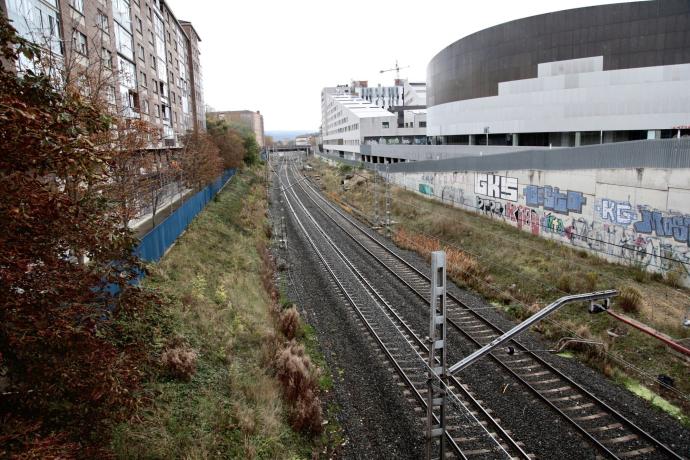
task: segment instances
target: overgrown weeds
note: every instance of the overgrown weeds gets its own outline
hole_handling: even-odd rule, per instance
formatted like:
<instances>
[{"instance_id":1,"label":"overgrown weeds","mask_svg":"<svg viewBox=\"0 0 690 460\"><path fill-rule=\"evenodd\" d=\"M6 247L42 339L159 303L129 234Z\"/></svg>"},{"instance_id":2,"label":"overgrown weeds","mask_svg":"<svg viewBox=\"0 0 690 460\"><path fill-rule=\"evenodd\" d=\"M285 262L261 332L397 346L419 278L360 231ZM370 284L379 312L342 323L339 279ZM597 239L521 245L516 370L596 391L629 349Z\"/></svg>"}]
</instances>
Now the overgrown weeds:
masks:
<instances>
[{"instance_id":1,"label":"overgrown weeds","mask_svg":"<svg viewBox=\"0 0 690 460\"><path fill-rule=\"evenodd\" d=\"M621 309L627 313L639 313L642 303L642 296L640 292L633 287L627 286L620 289L619 295L617 299L617 304Z\"/></svg>"},{"instance_id":2,"label":"overgrown weeds","mask_svg":"<svg viewBox=\"0 0 690 460\"><path fill-rule=\"evenodd\" d=\"M273 372L276 353L284 341L274 322L278 294L273 281L273 262L266 248L265 218L266 214L265 191L253 170L246 170L237 174L215 202L210 202L160 264L153 266L145 284L156 288L168 299L169 305L161 314L160 327L153 330L150 339L157 351L156 361L160 366L146 390L154 402L151 407L141 410L131 422L117 426L112 447L119 458L282 458L311 456L312 442L291 428L292 407L282 397L282 385Z\"/></svg>"}]
</instances>

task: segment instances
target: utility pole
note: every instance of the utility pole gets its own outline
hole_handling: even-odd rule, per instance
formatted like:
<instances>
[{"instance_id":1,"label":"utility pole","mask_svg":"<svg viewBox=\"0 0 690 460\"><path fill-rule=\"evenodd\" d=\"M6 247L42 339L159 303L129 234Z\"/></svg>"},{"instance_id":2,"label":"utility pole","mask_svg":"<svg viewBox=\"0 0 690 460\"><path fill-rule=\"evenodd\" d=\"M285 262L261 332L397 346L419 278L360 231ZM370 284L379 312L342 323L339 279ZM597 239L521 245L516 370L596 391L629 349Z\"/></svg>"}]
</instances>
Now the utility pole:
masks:
<instances>
[{"instance_id":1,"label":"utility pole","mask_svg":"<svg viewBox=\"0 0 690 460\"><path fill-rule=\"evenodd\" d=\"M386 227L386 234L389 239L391 236L391 230L390 226L391 224L390 213L391 215L390 209L391 205L390 186L389 166L390 165L386 164L385 190L385 209L386 219L385 223Z\"/></svg>"},{"instance_id":2,"label":"utility pole","mask_svg":"<svg viewBox=\"0 0 690 460\"><path fill-rule=\"evenodd\" d=\"M380 226L379 200L378 195L378 166L375 166L374 171L374 179L372 183L373 189L373 194L372 192L373 200L373 225L375 229L379 228Z\"/></svg>"},{"instance_id":3,"label":"utility pole","mask_svg":"<svg viewBox=\"0 0 690 460\"><path fill-rule=\"evenodd\" d=\"M428 354L428 361L429 373L427 383L427 418L426 441L426 460L431 460L435 442L438 438L439 459L445 459L445 437L446 429L445 416L447 371L446 364L446 260L444 251L434 251L431 255L430 321L429 325Z\"/></svg>"}]
</instances>

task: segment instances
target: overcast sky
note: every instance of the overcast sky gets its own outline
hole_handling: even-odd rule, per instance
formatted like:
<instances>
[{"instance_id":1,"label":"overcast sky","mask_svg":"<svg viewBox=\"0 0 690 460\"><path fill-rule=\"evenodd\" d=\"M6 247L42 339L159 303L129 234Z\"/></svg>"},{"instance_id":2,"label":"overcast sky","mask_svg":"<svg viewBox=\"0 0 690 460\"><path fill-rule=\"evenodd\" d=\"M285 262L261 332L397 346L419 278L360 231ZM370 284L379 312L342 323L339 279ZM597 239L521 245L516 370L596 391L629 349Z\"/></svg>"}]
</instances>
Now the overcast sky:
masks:
<instances>
[{"instance_id":1,"label":"overcast sky","mask_svg":"<svg viewBox=\"0 0 690 460\"><path fill-rule=\"evenodd\" d=\"M614 2L581 0L413 0L239 0L166 0L178 18L191 21L201 37L202 69L206 104L217 110L260 110L264 116L265 130L299 130L316 131L320 124L320 91L322 87L348 83L352 80L368 80L370 85L379 83L391 85L396 72L380 74L380 70L394 68L396 59L402 68L401 77L416 81L426 81L426 65L434 55L457 39L482 29L515 19L558 10Z\"/></svg>"}]
</instances>

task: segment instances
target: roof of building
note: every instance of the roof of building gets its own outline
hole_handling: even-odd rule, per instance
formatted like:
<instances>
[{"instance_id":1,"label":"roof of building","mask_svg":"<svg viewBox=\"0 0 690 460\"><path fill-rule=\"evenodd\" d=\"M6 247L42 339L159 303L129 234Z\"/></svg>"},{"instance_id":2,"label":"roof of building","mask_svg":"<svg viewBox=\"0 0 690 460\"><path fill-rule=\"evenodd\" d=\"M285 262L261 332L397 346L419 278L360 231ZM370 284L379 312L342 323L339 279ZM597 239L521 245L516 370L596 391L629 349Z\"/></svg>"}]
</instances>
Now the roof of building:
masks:
<instances>
[{"instance_id":1,"label":"roof of building","mask_svg":"<svg viewBox=\"0 0 690 460\"><path fill-rule=\"evenodd\" d=\"M331 95L331 97L354 115L360 118L363 118L395 116L394 114L363 99L357 96L347 94Z\"/></svg>"}]
</instances>

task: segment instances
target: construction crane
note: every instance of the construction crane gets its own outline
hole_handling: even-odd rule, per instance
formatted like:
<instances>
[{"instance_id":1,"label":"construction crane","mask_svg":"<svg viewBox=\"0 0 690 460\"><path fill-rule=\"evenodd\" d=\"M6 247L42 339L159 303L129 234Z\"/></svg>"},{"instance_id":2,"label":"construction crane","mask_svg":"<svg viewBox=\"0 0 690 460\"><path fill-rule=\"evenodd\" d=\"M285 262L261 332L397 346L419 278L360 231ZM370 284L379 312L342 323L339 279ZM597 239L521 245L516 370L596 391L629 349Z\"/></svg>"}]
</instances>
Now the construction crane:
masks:
<instances>
[{"instance_id":1,"label":"construction crane","mask_svg":"<svg viewBox=\"0 0 690 460\"><path fill-rule=\"evenodd\" d=\"M396 70L396 79L399 80L400 78L399 70L404 69L411 67L410 66L400 67L397 60L396 58L395 67L393 68L384 70L380 70L380 73L383 73Z\"/></svg>"}]
</instances>

